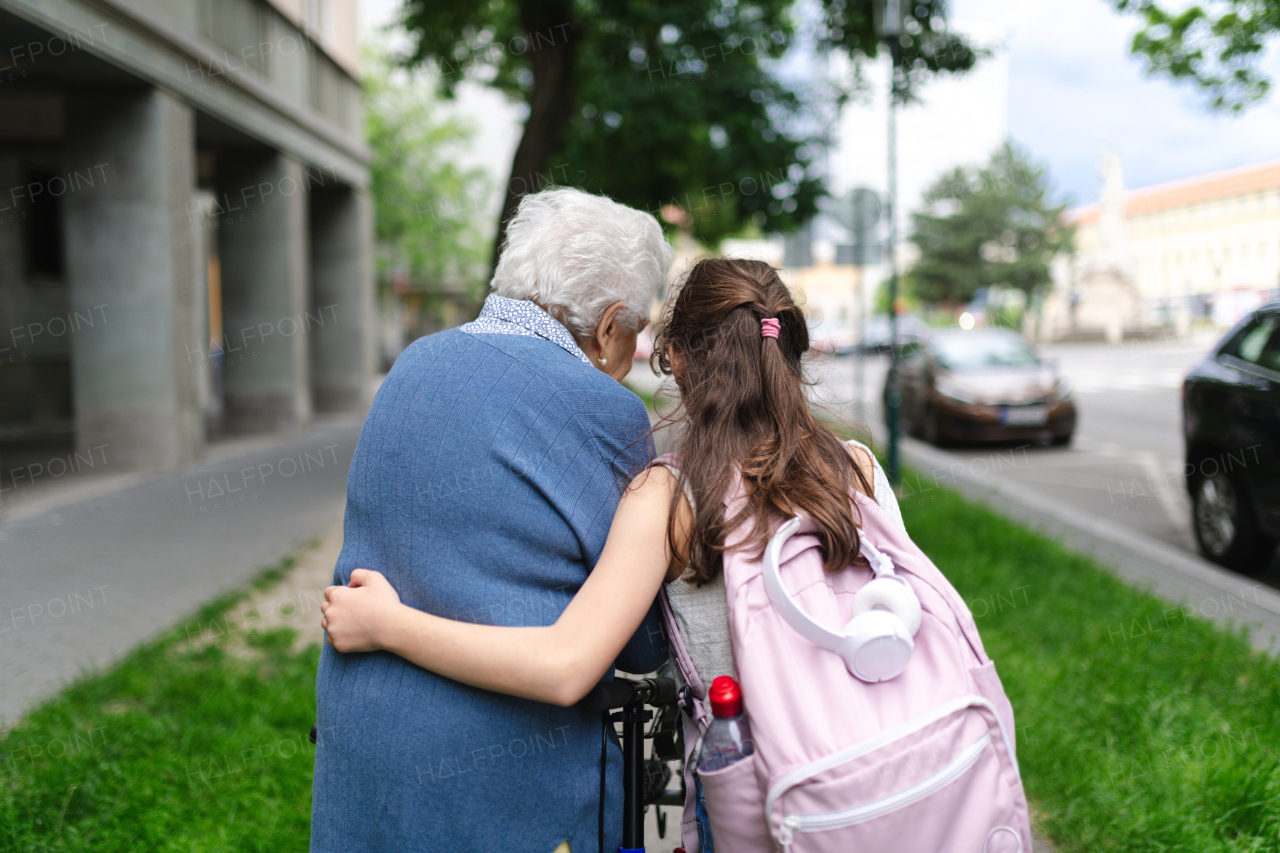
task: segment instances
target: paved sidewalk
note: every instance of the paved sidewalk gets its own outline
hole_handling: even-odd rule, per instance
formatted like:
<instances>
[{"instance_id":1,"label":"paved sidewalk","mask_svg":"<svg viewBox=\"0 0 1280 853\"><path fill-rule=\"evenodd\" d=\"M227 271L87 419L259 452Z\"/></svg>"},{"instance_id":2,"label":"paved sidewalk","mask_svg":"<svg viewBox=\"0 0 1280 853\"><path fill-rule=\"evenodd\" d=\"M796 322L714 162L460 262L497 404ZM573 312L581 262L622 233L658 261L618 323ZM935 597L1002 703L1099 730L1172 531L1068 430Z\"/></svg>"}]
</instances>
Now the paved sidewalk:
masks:
<instances>
[{"instance_id":1,"label":"paved sidewalk","mask_svg":"<svg viewBox=\"0 0 1280 853\"><path fill-rule=\"evenodd\" d=\"M348 468L363 421L363 414L316 424L304 433L215 448L203 466L175 475L153 475L120 481L121 489L98 494L68 492L77 502L66 505L54 495L46 496L46 507L0 523L0 724L11 722L30 704L56 691L83 670L105 666L179 621L216 596L242 587L253 577L341 521Z\"/></svg>"},{"instance_id":2,"label":"paved sidewalk","mask_svg":"<svg viewBox=\"0 0 1280 853\"><path fill-rule=\"evenodd\" d=\"M291 650L299 654L309 645L322 643L324 634L320 624L324 590L331 584L334 570L343 542L343 525L340 519L292 554L294 563L280 582L264 590L251 592L248 598L236 606L222 619L215 622L185 624L178 628L194 644L221 642L223 632L242 640L251 631L268 631L282 627L293 628L297 633ZM228 643L225 647L239 653L244 647L244 643Z\"/></svg>"}]
</instances>

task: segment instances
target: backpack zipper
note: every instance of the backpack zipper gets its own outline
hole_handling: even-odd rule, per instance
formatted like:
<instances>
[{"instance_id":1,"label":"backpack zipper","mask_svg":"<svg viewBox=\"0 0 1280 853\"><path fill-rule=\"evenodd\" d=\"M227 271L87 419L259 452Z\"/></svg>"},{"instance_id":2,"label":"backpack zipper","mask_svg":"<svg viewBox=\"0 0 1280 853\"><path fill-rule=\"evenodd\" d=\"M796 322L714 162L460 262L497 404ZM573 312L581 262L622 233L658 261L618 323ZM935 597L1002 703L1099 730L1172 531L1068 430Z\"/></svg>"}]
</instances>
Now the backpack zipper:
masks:
<instances>
[{"instance_id":1,"label":"backpack zipper","mask_svg":"<svg viewBox=\"0 0 1280 853\"><path fill-rule=\"evenodd\" d=\"M989 709L999 722L999 716L992 705L983 697L976 695L966 695L940 706L929 713L881 733L809 764L797 768L787 773L771 786L766 797L765 811L767 815L772 814L774 802L784 791L806 779L870 753L899 739L919 731L936 722L969 707L977 706ZM999 723L1003 734L1003 722Z\"/></svg>"},{"instance_id":2,"label":"backpack zipper","mask_svg":"<svg viewBox=\"0 0 1280 853\"><path fill-rule=\"evenodd\" d=\"M784 832L783 845L789 845L793 831L816 831L844 827L876 818L913 804L953 782L973 765L990 742L992 737L989 731L968 747L949 764L933 776L887 797L841 811L815 815L788 815L783 822Z\"/></svg>"}]
</instances>

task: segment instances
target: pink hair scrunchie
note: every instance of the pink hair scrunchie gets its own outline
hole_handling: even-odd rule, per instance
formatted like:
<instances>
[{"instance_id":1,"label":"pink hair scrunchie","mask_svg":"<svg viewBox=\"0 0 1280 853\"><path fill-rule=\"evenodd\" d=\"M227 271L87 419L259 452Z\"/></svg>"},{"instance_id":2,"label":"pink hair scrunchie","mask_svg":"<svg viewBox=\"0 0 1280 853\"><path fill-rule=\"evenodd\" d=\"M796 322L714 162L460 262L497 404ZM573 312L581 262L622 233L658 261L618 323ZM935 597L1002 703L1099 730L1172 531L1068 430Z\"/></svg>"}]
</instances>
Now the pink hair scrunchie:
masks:
<instances>
[{"instance_id":1,"label":"pink hair scrunchie","mask_svg":"<svg viewBox=\"0 0 1280 853\"><path fill-rule=\"evenodd\" d=\"M775 318L765 318L761 320L761 333L762 337L768 337L776 340L779 336L780 326L780 321Z\"/></svg>"}]
</instances>

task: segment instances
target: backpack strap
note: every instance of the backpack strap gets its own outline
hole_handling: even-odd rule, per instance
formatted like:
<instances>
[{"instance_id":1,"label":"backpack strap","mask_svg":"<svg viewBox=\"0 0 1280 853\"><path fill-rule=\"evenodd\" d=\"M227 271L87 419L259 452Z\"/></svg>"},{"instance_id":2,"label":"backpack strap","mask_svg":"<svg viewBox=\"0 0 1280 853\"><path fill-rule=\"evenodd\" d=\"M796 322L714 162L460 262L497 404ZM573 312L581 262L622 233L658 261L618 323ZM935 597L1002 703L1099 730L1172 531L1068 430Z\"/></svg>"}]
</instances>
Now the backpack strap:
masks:
<instances>
[{"instance_id":1,"label":"backpack strap","mask_svg":"<svg viewBox=\"0 0 1280 853\"><path fill-rule=\"evenodd\" d=\"M693 707L684 709L699 723L700 728L705 728L709 714L705 701L708 687L703 683L680 631L668 598L664 584L659 597L671 652L684 681L691 689L694 696ZM675 474L679 474L679 458L676 454L670 453L658 457L651 462L649 466L660 465L667 468Z\"/></svg>"},{"instance_id":2,"label":"backpack strap","mask_svg":"<svg viewBox=\"0 0 1280 853\"><path fill-rule=\"evenodd\" d=\"M693 775L694 761L703 733L709 723L709 709L705 700L706 690L694 665L669 603L665 588L659 594L669 647L683 679L690 690L691 706L686 707L682 699L681 708L688 713L681 719L684 726L684 753L683 771L685 795L684 807L681 819L681 838L684 848L691 853L699 853L699 843L696 812L696 782Z\"/></svg>"},{"instance_id":3,"label":"backpack strap","mask_svg":"<svg viewBox=\"0 0 1280 853\"><path fill-rule=\"evenodd\" d=\"M851 489L851 511L856 512L860 523L860 536L872 535L872 545L891 559L895 566L930 587L946 604L953 614L960 632L981 665L989 660L968 607L945 577L911 539L907 533L892 522L873 497ZM739 475L735 475L732 485L724 500L726 519L740 511L746 500L745 487ZM743 540L750 532L752 520L747 519L726 537L726 542L730 545ZM801 528L802 532L814 529L807 520ZM912 568L902 568L907 562L902 558L909 555ZM785 552L780 559L782 563L789 557Z\"/></svg>"},{"instance_id":4,"label":"backpack strap","mask_svg":"<svg viewBox=\"0 0 1280 853\"><path fill-rule=\"evenodd\" d=\"M706 700L707 690L695 666L672 609L664 586L659 595L669 649L684 682L689 688L689 705L680 704L686 714L683 718L685 753L683 767L685 798L680 830L682 846L689 853L699 853L700 846L698 833L696 811L697 784L694 775L694 760L704 732L710 721L710 709ZM649 465L661 465L679 475L679 455L668 453L654 459Z\"/></svg>"},{"instance_id":5,"label":"backpack strap","mask_svg":"<svg viewBox=\"0 0 1280 853\"><path fill-rule=\"evenodd\" d=\"M684 709L702 728L707 724L706 687L701 680L673 613L664 588L659 596L668 637L668 643L673 657L684 681L690 687L693 694L693 706Z\"/></svg>"},{"instance_id":6,"label":"backpack strap","mask_svg":"<svg viewBox=\"0 0 1280 853\"><path fill-rule=\"evenodd\" d=\"M856 492L853 499L862 515L862 535L870 528L874 535L876 548L893 560L897 571L911 575L927 586L942 598L952 612L962 635L981 664L989 661L970 610L953 586L905 532L897 528L874 500ZM907 568L902 556L911 555L911 567Z\"/></svg>"},{"instance_id":7,"label":"backpack strap","mask_svg":"<svg viewBox=\"0 0 1280 853\"><path fill-rule=\"evenodd\" d=\"M677 452L670 452L656 457L649 463L649 467L656 465L661 465L670 469L674 472L679 472L680 456Z\"/></svg>"}]
</instances>

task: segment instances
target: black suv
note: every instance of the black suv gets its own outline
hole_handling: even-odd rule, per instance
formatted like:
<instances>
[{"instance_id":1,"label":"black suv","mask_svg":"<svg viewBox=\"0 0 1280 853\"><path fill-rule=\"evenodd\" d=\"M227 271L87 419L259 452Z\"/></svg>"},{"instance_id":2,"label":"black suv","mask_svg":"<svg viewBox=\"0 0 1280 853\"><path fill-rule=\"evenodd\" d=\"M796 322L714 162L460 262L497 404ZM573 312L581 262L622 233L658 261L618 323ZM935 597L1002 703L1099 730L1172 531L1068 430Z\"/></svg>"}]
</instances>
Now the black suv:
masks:
<instances>
[{"instance_id":1,"label":"black suv","mask_svg":"<svg viewBox=\"0 0 1280 853\"><path fill-rule=\"evenodd\" d=\"M1280 302L1260 308L1235 327L1211 354L1187 376L1183 388L1183 404L1187 483L1192 502L1194 532L1202 554L1215 562L1244 572L1263 568L1269 561L1280 538Z\"/></svg>"}]
</instances>

